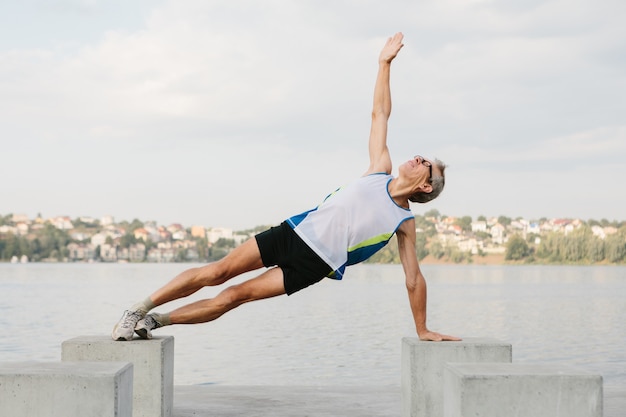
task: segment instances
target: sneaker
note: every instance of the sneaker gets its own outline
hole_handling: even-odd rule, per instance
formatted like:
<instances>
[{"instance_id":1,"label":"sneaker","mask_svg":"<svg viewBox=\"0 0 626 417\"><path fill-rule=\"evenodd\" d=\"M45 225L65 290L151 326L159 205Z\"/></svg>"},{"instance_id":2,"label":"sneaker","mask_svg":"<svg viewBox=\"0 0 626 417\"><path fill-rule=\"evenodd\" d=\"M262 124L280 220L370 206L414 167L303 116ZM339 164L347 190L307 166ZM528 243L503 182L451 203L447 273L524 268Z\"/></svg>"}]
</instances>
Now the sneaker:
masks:
<instances>
[{"instance_id":1,"label":"sneaker","mask_svg":"<svg viewBox=\"0 0 626 417\"><path fill-rule=\"evenodd\" d=\"M119 321L114 327L112 334L112 339L116 341L128 341L132 340L137 322L141 320L145 315L145 313L138 311L134 311L126 310Z\"/></svg>"},{"instance_id":2,"label":"sneaker","mask_svg":"<svg viewBox=\"0 0 626 417\"><path fill-rule=\"evenodd\" d=\"M162 324L157 321L153 315L149 314L144 318L138 321L134 330L142 339L151 339L152 335L151 330L162 327Z\"/></svg>"}]
</instances>

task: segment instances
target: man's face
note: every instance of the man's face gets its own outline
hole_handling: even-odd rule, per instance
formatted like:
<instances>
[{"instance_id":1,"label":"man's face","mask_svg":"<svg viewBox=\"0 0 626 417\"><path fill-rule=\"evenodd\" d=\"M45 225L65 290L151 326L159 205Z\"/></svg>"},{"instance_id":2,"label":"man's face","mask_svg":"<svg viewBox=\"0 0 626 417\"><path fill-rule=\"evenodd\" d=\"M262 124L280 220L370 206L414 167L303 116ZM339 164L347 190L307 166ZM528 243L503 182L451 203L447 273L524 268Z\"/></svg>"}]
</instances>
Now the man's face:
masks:
<instances>
[{"instance_id":1,"label":"man's face","mask_svg":"<svg viewBox=\"0 0 626 417\"><path fill-rule=\"evenodd\" d=\"M400 171L406 176L413 179L417 182L422 182L428 184L432 183L431 182L433 170L433 162L419 155L418 154L400 167Z\"/></svg>"},{"instance_id":2,"label":"man's face","mask_svg":"<svg viewBox=\"0 0 626 417\"><path fill-rule=\"evenodd\" d=\"M414 156L414 160L418 161L421 165L428 167L429 171L429 173L428 182L431 183L432 181L432 162L419 155Z\"/></svg>"}]
</instances>

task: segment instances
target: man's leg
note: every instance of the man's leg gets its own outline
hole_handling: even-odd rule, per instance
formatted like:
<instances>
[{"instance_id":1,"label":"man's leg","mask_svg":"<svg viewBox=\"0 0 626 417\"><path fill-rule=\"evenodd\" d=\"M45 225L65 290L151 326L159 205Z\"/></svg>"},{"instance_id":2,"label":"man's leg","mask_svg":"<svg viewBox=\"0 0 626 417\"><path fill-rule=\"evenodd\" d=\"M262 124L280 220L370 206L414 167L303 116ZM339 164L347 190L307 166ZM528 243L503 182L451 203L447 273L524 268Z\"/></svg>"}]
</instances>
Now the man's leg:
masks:
<instances>
[{"instance_id":1,"label":"man's leg","mask_svg":"<svg viewBox=\"0 0 626 417\"><path fill-rule=\"evenodd\" d=\"M153 293L150 298L155 307L173 300L189 296L205 286L212 286L219 285L243 273L258 269L264 266L262 262L258 246L255 238L251 238L234 250L221 260L208 264L202 267L188 269L177 276L164 286Z\"/></svg>"},{"instance_id":2,"label":"man's leg","mask_svg":"<svg viewBox=\"0 0 626 417\"><path fill-rule=\"evenodd\" d=\"M247 302L269 298L285 294L282 269L276 267L266 271L257 277L227 288L212 299L201 300L179 308L170 313L170 320L172 324L189 324L209 322L218 318L225 313Z\"/></svg>"},{"instance_id":3,"label":"man's leg","mask_svg":"<svg viewBox=\"0 0 626 417\"><path fill-rule=\"evenodd\" d=\"M183 272L155 292L147 299L134 305L130 309L125 311L122 317L113 329L112 336L113 340L131 340L133 336L135 327L138 321L144 318L147 312L153 308L173 300L185 297L194 293L205 286L212 286L221 284L238 275L263 267L259 249L255 238L251 238L243 244L236 248L222 259L199 268L192 268Z\"/></svg>"},{"instance_id":4,"label":"man's leg","mask_svg":"<svg viewBox=\"0 0 626 417\"><path fill-rule=\"evenodd\" d=\"M137 323L135 331L141 338L148 339L152 337L151 330L171 324L194 324L212 321L220 317L225 313L247 302L269 298L285 294L282 268L276 267L266 271L257 277L226 289L213 298L198 301L181 307L167 314L151 313Z\"/></svg>"}]
</instances>

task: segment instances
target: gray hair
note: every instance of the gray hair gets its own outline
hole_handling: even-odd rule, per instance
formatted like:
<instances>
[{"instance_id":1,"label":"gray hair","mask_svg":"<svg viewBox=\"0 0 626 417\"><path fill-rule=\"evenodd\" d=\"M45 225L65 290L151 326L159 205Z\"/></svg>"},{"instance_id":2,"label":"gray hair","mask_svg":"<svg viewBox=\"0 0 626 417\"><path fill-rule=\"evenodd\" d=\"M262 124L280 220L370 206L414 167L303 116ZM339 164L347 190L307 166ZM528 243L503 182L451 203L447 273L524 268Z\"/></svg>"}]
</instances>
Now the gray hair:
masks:
<instances>
[{"instance_id":1,"label":"gray hair","mask_svg":"<svg viewBox=\"0 0 626 417\"><path fill-rule=\"evenodd\" d=\"M432 176L429 181L432 187L432 191L429 193L419 191L410 196L409 199L411 202L422 203L426 203L435 199L442 192L445 185L445 170L446 166L443 162L438 159L435 159L434 162L441 174Z\"/></svg>"}]
</instances>

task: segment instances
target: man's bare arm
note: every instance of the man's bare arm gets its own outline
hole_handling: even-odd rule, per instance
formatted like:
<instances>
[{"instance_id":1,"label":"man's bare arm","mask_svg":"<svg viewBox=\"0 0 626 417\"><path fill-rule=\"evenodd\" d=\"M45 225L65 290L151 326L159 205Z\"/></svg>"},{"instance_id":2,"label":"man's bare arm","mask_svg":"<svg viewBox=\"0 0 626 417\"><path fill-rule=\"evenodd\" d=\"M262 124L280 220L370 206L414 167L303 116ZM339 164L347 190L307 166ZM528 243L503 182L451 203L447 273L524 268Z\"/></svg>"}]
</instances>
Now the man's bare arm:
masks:
<instances>
[{"instance_id":1,"label":"man's bare arm","mask_svg":"<svg viewBox=\"0 0 626 417\"><path fill-rule=\"evenodd\" d=\"M462 340L459 338L430 331L427 327L426 322L427 289L426 282L420 270L415 250L416 233L414 220L408 220L401 225L397 232L397 238L400 257L405 274L409 301L417 332L420 340L441 341L447 340L452 341L457 341Z\"/></svg>"},{"instance_id":2,"label":"man's bare arm","mask_svg":"<svg viewBox=\"0 0 626 417\"><path fill-rule=\"evenodd\" d=\"M390 155L387 146L387 125L391 110L390 73L390 67L391 63L403 46L402 42L403 38L403 33L396 33L394 36L388 39L379 56L379 67L374 92L371 129L369 140L369 147L370 165L366 174L377 172L381 172L390 173L392 168Z\"/></svg>"}]
</instances>

